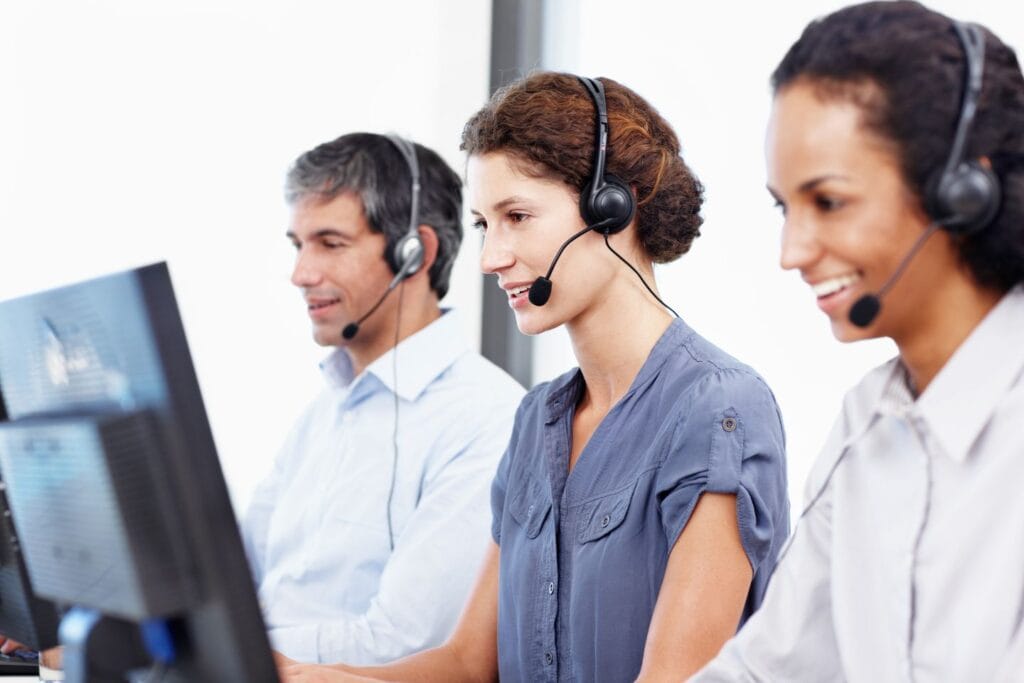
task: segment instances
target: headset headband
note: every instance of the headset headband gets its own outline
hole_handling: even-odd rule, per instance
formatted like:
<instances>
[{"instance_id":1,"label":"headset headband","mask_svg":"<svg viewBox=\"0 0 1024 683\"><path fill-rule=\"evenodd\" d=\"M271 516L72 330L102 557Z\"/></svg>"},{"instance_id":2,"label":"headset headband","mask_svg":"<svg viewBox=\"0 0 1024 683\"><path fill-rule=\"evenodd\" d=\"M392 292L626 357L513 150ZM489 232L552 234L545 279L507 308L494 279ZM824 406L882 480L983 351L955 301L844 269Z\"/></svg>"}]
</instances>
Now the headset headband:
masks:
<instances>
[{"instance_id":1,"label":"headset headband","mask_svg":"<svg viewBox=\"0 0 1024 683\"><path fill-rule=\"evenodd\" d=\"M418 234L420 181L419 167L415 147L407 140L395 134L388 134L387 137L401 153L409 167L411 178L411 200L410 217L407 235Z\"/></svg>"}]
</instances>

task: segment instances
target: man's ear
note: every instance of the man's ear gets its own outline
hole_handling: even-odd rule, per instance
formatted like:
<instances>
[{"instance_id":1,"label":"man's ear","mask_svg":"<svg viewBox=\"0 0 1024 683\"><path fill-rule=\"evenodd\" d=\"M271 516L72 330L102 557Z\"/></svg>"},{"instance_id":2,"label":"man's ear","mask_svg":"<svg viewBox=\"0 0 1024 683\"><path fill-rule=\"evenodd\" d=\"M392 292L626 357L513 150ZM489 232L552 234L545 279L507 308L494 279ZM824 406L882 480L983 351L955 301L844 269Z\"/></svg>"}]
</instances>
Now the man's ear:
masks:
<instances>
[{"instance_id":1,"label":"man's ear","mask_svg":"<svg viewBox=\"0 0 1024 683\"><path fill-rule=\"evenodd\" d=\"M420 268L419 272L428 273L437 259L439 244L439 240L435 231L431 226L422 223L418 228L418 232L423 248L423 262Z\"/></svg>"}]
</instances>

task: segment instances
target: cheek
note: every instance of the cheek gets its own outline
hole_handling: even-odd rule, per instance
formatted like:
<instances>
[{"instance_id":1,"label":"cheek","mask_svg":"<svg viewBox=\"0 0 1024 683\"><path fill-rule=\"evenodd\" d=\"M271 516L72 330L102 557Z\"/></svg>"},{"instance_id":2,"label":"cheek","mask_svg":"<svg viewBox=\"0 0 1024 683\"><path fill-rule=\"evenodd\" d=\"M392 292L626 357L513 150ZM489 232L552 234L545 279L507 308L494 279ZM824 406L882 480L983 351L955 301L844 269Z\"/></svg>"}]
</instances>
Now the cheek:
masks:
<instances>
[{"instance_id":1,"label":"cheek","mask_svg":"<svg viewBox=\"0 0 1024 683\"><path fill-rule=\"evenodd\" d=\"M898 261L904 250L907 232L903 229L901 217L890 209L882 206L853 216L849 220L824 226L819 233L821 244L832 257L837 258L863 271L886 270Z\"/></svg>"}]
</instances>

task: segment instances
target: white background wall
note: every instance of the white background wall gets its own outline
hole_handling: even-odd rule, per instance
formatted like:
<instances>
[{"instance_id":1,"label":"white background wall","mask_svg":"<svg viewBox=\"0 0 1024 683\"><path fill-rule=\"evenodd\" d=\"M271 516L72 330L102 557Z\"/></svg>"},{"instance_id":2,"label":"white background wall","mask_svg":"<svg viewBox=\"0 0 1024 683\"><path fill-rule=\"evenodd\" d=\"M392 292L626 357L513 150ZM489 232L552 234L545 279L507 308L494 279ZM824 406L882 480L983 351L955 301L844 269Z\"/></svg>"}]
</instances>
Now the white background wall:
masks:
<instances>
[{"instance_id":1,"label":"white background wall","mask_svg":"<svg viewBox=\"0 0 1024 683\"><path fill-rule=\"evenodd\" d=\"M293 251L284 235L288 215L281 194L285 170L295 156L318 143L354 130L397 131L438 149L460 172L464 164L457 145L463 123L486 97L489 71L490 4L476 0L376 0L372 2L215 0L136 2L129 0L28 0L0 3L0 299L158 260L168 260L209 415L236 506L244 504L297 413L321 385L316 363L325 352L311 342L305 307L288 281ZM451 303L471 312L479 310L479 279L473 245L457 265ZM478 336L479 316L469 315L466 332Z\"/></svg>"},{"instance_id":2,"label":"white background wall","mask_svg":"<svg viewBox=\"0 0 1024 683\"><path fill-rule=\"evenodd\" d=\"M436 148L461 172L464 163L456 147L463 122L486 98L490 26L488 0L330 1L189 0L141 3L128 0L25 0L0 4L0 299L158 260L169 260L212 426L236 504L243 505L294 417L320 384L315 365L323 352L312 344L304 308L288 281L292 252L283 235L288 215L280 194L284 171L296 154L340 133L361 129L401 132ZM547 13L554 24L545 42L547 66L618 78L648 98L679 130L685 156L707 187L704 234L681 262L659 269L660 289L695 329L761 371L775 391L786 417L794 501L844 392L868 369L894 352L886 342L840 346L798 276L777 269L780 218L764 189L762 138L769 105L768 75L807 21L842 4L830 1L706 3L659 0L548 0ZM960 17L985 22L1011 44L1024 50L1020 3L1003 0L942 1L932 5ZM478 336L479 282L475 267L480 236L469 233L448 301L464 309L468 335ZM547 379L570 365L565 338L554 332L538 339L536 377Z\"/></svg>"},{"instance_id":3,"label":"white background wall","mask_svg":"<svg viewBox=\"0 0 1024 683\"><path fill-rule=\"evenodd\" d=\"M828 0L788 0L784 2L667 2L659 0L634 0L627 5L613 0L559 0L548 3L549 31L545 38L545 67L614 78L645 96L674 126L682 142L684 157L706 186L705 224L690 253L674 264L658 268L657 277L663 297L700 333L759 371L773 389L781 407L787 431L791 501L799 512L805 477L839 409L842 395L869 369L895 354L895 346L884 340L841 346L831 335L827 321L797 273L784 272L777 266L782 218L764 187L763 135L770 106L769 75L809 20L851 3ZM957 18L984 23L1019 52L1024 50L1024 4L1002 0L936 0L928 5ZM535 378L552 377L573 364L564 331L542 334L535 348Z\"/></svg>"}]
</instances>

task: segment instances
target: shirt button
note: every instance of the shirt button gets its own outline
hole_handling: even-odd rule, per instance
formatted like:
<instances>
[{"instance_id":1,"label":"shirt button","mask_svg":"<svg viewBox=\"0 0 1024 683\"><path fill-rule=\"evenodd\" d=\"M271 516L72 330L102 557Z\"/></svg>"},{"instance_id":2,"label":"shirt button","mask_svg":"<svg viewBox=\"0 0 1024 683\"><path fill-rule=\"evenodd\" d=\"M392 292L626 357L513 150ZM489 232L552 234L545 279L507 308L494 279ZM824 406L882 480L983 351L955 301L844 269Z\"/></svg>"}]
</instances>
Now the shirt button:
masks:
<instances>
[{"instance_id":1,"label":"shirt button","mask_svg":"<svg viewBox=\"0 0 1024 683\"><path fill-rule=\"evenodd\" d=\"M553 662L553 656L551 652L546 652L544 657L545 659L545 663L550 666Z\"/></svg>"},{"instance_id":2,"label":"shirt button","mask_svg":"<svg viewBox=\"0 0 1024 683\"><path fill-rule=\"evenodd\" d=\"M555 589L555 586L553 582L549 582L548 587L548 591L549 595L553 594Z\"/></svg>"},{"instance_id":3,"label":"shirt button","mask_svg":"<svg viewBox=\"0 0 1024 683\"><path fill-rule=\"evenodd\" d=\"M722 427L725 431L730 432L734 431L736 429L737 423L736 419L731 417L726 417L722 422Z\"/></svg>"},{"instance_id":4,"label":"shirt button","mask_svg":"<svg viewBox=\"0 0 1024 683\"><path fill-rule=\"evenodd\" d=\"M601 522L601 526L603 527L607 527L610 522L610 515L606 515L602 518Z\"/></svg>"},{"instance_id":5,"label":"shirt button","mask_svg":"<svg viewBox=\"0 0 1024 683\"><path fill-rule=\"evenodd\" d=\"M528 506L528 510L527 511L528 515L532 514L534 510L534 504L533 506L532 504Z\"/></svg>"}]
</instances>

